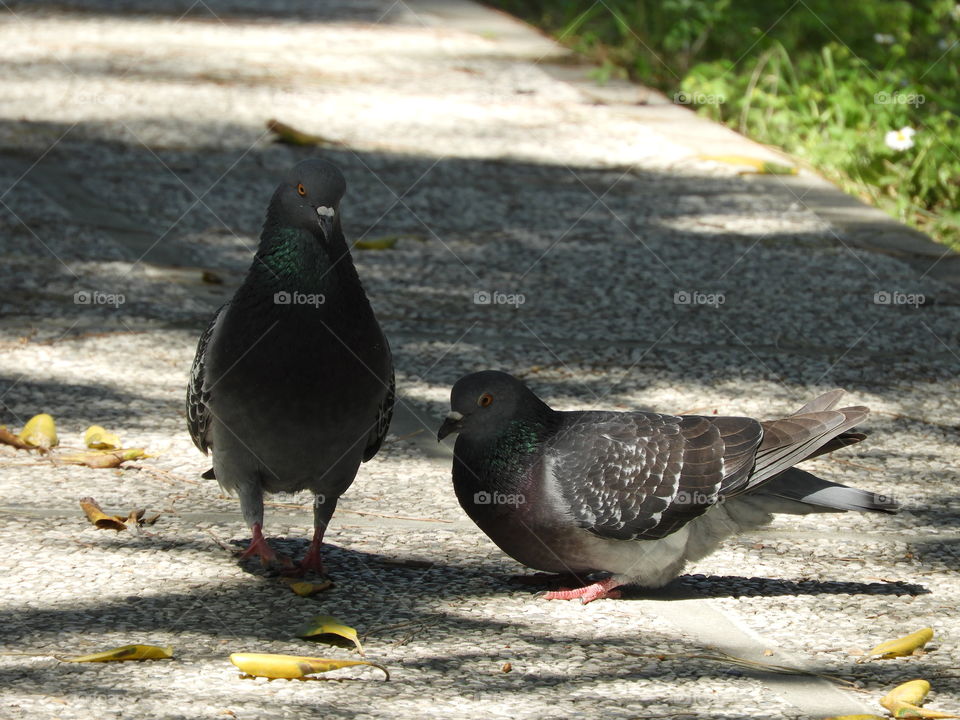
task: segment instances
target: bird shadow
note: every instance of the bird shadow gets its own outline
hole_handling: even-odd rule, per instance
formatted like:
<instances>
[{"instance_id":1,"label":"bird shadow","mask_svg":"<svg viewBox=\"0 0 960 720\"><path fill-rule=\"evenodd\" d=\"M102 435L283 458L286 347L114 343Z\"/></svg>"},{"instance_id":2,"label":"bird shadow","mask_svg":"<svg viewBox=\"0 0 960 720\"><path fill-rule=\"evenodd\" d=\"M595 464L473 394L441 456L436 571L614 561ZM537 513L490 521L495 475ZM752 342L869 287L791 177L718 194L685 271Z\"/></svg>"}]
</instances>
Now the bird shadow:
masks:
<instances>
[{"instance_id":1,"label":"bird shadow","mask_svg":"<svg viewBox=\"0 0 960 720\"><path fill-rule=\"evenodd\" d=\"M335 580L338 575L346 574L359 567L377 571L393 569L422 571L437 568L446 568L447 564L424 558L404 558L346 548L336 545L324 543L322 550L325 567L332 575L323 575L324 579ZM233 555L244 572L252 575L269 578L284 577L301 577L281 567L265 567L255 558L238 559L241 553L250 543L250 538L231 539L225 550L236 549ZM277 552L297 562L303 558L309 546L309 541L297 538L269 537L269 544ZM307 573L302 579L317 579L317 573Z\"/></svg>"},{"instance_id":2,"label":"bird shadow","mask_svg":"<svg viewBox=\"0 0 960 720\"><path fill-rule=\"evenodd\" d=\"M869 583L849 581L797 580L736 576L682 575L661 588L646 588L635 585L623 586L622 591L622 600L655 600L668 601L709 598L770 597L810 595L858 595L915 596L931 593L922 585L907 582ZM501 578L504 584L511 587L523 586L542 589L555 589L559 587L570 587L573 576L554 579L541 579L529 576L509 576Z\"/></svg>"},{"instance_id":3,"label":"bird shadow","mask_svg":"<svg viewBox=\"0 0 960 720\"><path fill-rule=\"evenodd\" d=\"M884 582L865 582L832 580L768 578L731 575L682 575L661 588L649 588L636 585L622 586L622 600L654 600L667 601L712 598L771 597L811 595L857 595L916 596L930 594L931 590L920 584L902 581ZM402 558L324 544L324 558L335 574L359 567L375 571L394 569L428 570L442 564L423 558ZM536 574L514 575L490 573L494 591L514 591L524 587L535 593L550 589L577 587L610 574L600 573L589 576ZM297 561L306 553L309 543L300 538L270 538L270 544L275 550ZM273 577L283 574L279 568L264 568L256 559L247 559L240 563L245 572L258 576ZM482 567L462 567L465 574L476 576L484 573ZM238 553L248 545L249 539L231 540Z\"/></svg>"}]
</instances>

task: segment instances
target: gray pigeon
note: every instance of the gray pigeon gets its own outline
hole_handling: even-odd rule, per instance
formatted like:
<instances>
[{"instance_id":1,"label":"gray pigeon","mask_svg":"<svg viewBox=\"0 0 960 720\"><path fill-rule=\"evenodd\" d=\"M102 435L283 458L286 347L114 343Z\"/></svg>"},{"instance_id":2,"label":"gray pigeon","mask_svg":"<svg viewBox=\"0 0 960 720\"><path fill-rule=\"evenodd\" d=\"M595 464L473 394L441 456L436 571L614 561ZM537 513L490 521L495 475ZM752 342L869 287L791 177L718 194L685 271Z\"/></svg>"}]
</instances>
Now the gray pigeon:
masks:
<instances>
[{"instance_id":1,"label":"gray pigeon","mask_svg":"<svg viewBox=\"0 0 960 720\"><path fill-rule=\"evenodd\" d=\"M453 467L453 483L460 504L475 523L509 556L534 569L584 578L599 572L606 576L581 588L547 593L547 599L581 598L583 603L606 597L620 597L618 587L629 583L658 588L680 574L687 563L713 553L724 538L770 523L773 513L801 514L852 510L894 513L900 506L891 498L833 483L793 467L796 463L860 441L866 436L852 429L868 415L867 407L835 408L843 392L837 389L819 397L785 419L763 422L744 417L678 416L646 412L554 411L517 379L503 372L485 371L464 376L452 387L450 411L438 432L438 440L456 431Z\"/></svg>"},{"instance_id":2,"label":"gray pigeon","mask_svg":"<svg viewBox=\"0 0 960 720\"><path fill-rule=\"evenodd\" d=\"M213 474L225 491L238 493L243 515L252 532L252 541L241 557L258 555L263 563L293 564L272 550L262 535L263 492L291 492L308 489L314 493L314 537L299 569L323 572L320 551L323 535L340 497L354 480L360 464L376 455L387 432L394 403L394 376L390 350L362 287L341 227L340 204L347 184L338 168L325 160L310 159L297 164L273 193L255 258L241 287L215 315L200 339L187 392L187 413L190 435L201 452L213 451Z\"/></svg>"}]
</instances>

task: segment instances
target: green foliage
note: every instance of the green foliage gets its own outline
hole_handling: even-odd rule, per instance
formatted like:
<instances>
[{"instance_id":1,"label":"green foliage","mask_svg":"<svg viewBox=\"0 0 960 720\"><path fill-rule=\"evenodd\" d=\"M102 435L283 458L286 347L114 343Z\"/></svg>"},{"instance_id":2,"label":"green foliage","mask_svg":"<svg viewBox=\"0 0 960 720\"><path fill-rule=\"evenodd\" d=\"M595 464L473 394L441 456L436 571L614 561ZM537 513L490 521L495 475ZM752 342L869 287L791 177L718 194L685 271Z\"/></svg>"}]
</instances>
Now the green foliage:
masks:
<instances>
[{"instance_id":1,"label":"green foliage","mask_svg":"<svg viewBox=\"0 0 960 720\"><path fill-rule=\"evenodd\" d=\"M550 30L562 41L601 64L604 78L621 69L640 82L655 86L761 142L779 146L822 171L848 191L959 247L960 241L960 137L957 114L960 109L960 6L953 0L867 0L859 4L832 0L608 0L498 0L497 4ZM885 133L905 127L916 129L913 148L894 151L884 143Z\"/></svg>"}]
</instances>

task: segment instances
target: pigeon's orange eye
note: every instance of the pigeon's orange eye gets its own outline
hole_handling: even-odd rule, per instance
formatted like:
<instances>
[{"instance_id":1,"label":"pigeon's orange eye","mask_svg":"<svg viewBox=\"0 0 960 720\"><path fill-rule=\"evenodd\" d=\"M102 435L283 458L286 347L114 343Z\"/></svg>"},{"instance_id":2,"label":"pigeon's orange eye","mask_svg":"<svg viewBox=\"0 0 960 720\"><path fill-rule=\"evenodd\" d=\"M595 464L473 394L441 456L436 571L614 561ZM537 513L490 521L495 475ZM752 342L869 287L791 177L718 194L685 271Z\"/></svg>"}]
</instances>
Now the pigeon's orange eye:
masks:
<instances>
[{"instance_id":1,"label":"pigeon's orange eye","mask_svg":"<svg viewBox=\"0 0 960 720\"><path fill-rule=\"evenodd\" d=\"M300 196L305 196L306 194L306 190L303 184L302 183L298 183L297 187L297 191Z\"/></svg>"},{"instance_id":2,"label":"pigeon's orange eye","mask_svg":"<svg viewBox=\"0 0 960 720\"><path fill-rule=\"evenodd\" d=\"M488 393L484 393L479 397L477 402L480 407L487 407L491 405L493 401L493 396Z\"/></svg>"}]
</instances>

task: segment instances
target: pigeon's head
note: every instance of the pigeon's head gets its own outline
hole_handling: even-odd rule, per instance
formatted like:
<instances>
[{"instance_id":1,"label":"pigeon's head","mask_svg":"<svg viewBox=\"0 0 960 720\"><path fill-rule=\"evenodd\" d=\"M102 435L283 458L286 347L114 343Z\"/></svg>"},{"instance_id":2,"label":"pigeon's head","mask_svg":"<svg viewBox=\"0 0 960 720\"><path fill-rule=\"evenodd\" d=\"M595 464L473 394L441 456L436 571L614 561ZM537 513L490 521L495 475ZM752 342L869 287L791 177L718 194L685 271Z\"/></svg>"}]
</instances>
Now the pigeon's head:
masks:
<instances>
[{"instance_id":1,"label":"pigeon's head","mask_svg":"<svg viewBox=\"0 0 960 720\"><path fill-rule=\"evenodd\" d=\"M438 431L438 441L453 433L477 433L496 432L512 420L529 416L536 417L549 408L521 381L509 374L497 371L483 371L464 376L457 381L451 390L451 408Z\"/></svg>"},{"instance_id":2,"label":"pigeon's head","mask_svg":"<svg viewBox=\"0 0 960 720\"><path fill-rule=\"evenodd\" d=\"M339 224L340 202L346 190L346 181L337 166L326 160L312 158L300 162L292 168L274 193L269 212L282 226L304 229L328 241Z\"/></svg>"}]
</instances>

